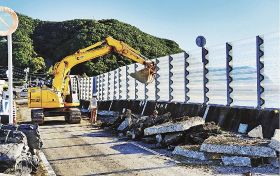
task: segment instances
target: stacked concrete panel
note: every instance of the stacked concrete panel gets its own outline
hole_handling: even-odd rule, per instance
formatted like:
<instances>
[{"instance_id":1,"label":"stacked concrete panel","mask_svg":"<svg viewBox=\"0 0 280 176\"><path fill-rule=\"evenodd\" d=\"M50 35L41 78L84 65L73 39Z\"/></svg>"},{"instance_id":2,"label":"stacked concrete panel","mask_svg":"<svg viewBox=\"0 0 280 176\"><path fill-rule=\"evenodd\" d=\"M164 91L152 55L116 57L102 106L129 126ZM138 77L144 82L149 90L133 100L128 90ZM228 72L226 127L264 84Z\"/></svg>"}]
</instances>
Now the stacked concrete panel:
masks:
<instances>
[{"instance_id":1,"label":"stacked concrete panel","mask_svg":"<svg viewBox=\"0 0 280 176\"><path fill-rule=\"evenodd\" d=\"M90 100L92 98L93 90L93 77L82 77L84 78L79 78L80 88L80 93L79 91L80 97L80 99L83 100Z\"/></svg>"}]
</instances>

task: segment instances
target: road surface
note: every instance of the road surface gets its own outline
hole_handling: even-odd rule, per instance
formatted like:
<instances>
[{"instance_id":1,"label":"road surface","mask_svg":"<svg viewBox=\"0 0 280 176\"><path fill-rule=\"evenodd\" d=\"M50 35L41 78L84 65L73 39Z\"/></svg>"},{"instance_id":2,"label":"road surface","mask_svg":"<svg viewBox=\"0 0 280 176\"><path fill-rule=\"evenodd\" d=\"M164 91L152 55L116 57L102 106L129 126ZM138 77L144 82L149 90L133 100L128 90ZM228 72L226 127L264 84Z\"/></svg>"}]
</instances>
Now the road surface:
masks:
<instances>
[{"instance_id":1,"label":"road surface","mask_svg":"<svg viewBox=\"0 0 280 176\"><path fill-rule=\"evenodd\" d=\"M170 176L174 175L178 176L183 175L213 175L205 171L201 171L200 168L188 168L183 166L179 166L172 160L152 153L139 147L132 142L121 141L112 136L108 133L100 129L92 128L86 123L71 125L63 123L59 124L51 122L44 124L46 125L40 127L40 133L44 142L43 151L54 170L57 175L133 175L144 176L151 175Z\"/></svg>"}]
</instances>

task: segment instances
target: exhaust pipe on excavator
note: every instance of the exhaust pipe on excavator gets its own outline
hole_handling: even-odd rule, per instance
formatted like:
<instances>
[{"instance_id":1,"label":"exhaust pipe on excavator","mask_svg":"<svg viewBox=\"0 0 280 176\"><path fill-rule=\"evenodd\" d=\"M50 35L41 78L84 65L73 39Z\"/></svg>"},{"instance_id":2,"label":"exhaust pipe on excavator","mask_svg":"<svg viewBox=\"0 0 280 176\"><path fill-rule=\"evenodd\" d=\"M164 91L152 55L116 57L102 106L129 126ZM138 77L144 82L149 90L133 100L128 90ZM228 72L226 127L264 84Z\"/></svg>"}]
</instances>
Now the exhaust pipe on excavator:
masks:
<instances>
[{"instance_id":1,"label":"exhaust pipe on excavator","mask_svg":"<svg viewBox=\"0 0 280 176\"><path fill-rule=\"evenodd\" d=\"M144 63L145 67L145 68L138 71L134 73L131 73L130 76L142 83L147 84L148 84L154 81L155 73L155 66L154 62L150 61L147 61Z\"/></svg>"}]
</instances>

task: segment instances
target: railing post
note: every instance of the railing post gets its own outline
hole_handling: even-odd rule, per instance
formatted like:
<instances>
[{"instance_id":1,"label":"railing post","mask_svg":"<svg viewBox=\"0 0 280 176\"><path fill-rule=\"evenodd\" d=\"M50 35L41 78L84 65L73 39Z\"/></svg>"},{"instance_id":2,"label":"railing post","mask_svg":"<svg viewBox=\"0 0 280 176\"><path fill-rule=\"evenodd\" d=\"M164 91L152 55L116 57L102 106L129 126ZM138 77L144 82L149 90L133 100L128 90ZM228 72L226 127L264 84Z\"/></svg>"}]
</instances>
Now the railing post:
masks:
<instances>
[{"instance_id":1,"label":"railing post","mask_svg":"<svg viewBox=\"0 0 280 176\"><path fill-rule=\"evenodd\" d=\"M107 100L110 100L110 96L111 92L110 94L111 87L110 82L111 78L109 77L111 77L111 73L109 72L108 71L107 78L108 81L107 86L108 86L107 91Z\"/></svg>"},{"instance_id":2,"label":"railing post","mask_svg":"<svg viewBox=\"0 0 280 176\"><path fill-rule=\"evenodd\" d=\"M203 70L203 90L204 94L203 92L204 98L204 104L207 104L209 100L208 96L207 95L208 91L209 93L209 89L207 88L207 84L209 81L207 77L207 75L209 71L206 66L207 66L207 65L209 62L207 57L208 51L206 48L202 47L202 54Z\"/></svg>"},{"instance_id":3,"label":"railing post","mask_svg":"<svg viewBox=\"0 0 280 176\"><path fill-rule=\"evenodd\" d=\"M122 81L121 76L122 76L121 73L121 68L120 67L118 68L119 74L118 73L119 82L118 80L119 84L119 99L120 99L124 98L122 97L122 93L121 86L122 88L121 83L121 79Z\"/></svg>"},{"instance_id":4,"label":"railing post","mask_svg":"<svg viewBox=\"0 0 280 176\"><path fill-rule=\"evenodd\" d=\"M184 54L184 88L185 92L184 90L185 94L185 102L186 104L189 100L190 99L188 95L189 90L188 86L189 82L188 77L189 74L188 69L189 64L187 60L188 60L189 56L185 51Z\"/></svg>"},{"instance_id":5,"label":"railing post","mask_svg":"<svg viewBox=\"0 0 280 176\"><path fill-rule=\"evenodd\" d=\"M104 77L105 79L105 74L103 72L102 77L102 102L105 98L104 97L104 90L105 92L104 85L105 80Z\"/></svg>"},{"instance_id":6,"label":"railing post","mask_svg":"<svg viewBox=\"0 0 280 176\"><path fill-rule=\"evenodd\" d=\"M129 79L128 74L129 76L128 71L128 66L127 65L125 66L126 70L126 99L127 101L130 97L129 96L129 84L128 83Z\"/></svg>"},{"instance_id":7,"label":"railing post","mask_svg":"<svg viewBox=\"0 0 280 176\"><path fill-rule=\"evenodd\" d=\"M168 59L169 65L169 69L168 67L169 73L169 101L172 101L173 100L172 91L173 93L173 88L172 87L173 83L172 79L173 75L172 71L173 67L172 62L173 58L169 55L169 61Z\"/></svg>"},{"instance_id":8,"label":"railing post","mask_svg":"<svg viewBox=\"0 0 280 176\"><path fill-rule=\"evenodd\" d=\"M99 77L99 100L102 100L102 74L100 74Z\"/></svg>"},{"instance_id":9,"label":"railing post","mask_svg":"<svg viewBox=\"0 0 280 176\"><path fill-rule=\"evenodd\" d=\"M92 95L95 94L97 94L97 77L95 76L93 77L92 78Z\"/></svg>"},{"instance_id":10,"label":"railing post","mask_svg":"<svg viewBox=\"0 0 280 176\"><path fill-rule=\"evenodd\" d=\"M208 68L207 70L206 65L208 64L207 53L208 55L208 50L203 47L206 45L206 39L202 36L198 36L196 39L196 45L199 47L201 47L202 54L201 57L202 55L203 71L203 90L204 104L207 104L209 100L208 96L207 98L207 92L210 90L207 88L207 84L209 80L208 80L206 76L208 72Z\"/></svg>"},{"instance_id":11,"label":"railing post","mask_svg":"<svg viewBox=\"0 0 280 176\"><path fill-rule=\"evenodd\" d=\"M116 85L116 78L115 77L116 73L115 75L116 70L113 70L112 74L113 72L113 100L117 99L116 98L116 88L115 83Z\"/></svg>"},{"instance_id":12,"label":"railing post","mask_svg":"<svg viewBox=\"0 0 280 176\"><path fill-rule=\"evenodd\" d=\"M137 79L134 79L135 83L135 100L139 99L138 98L138 94L137 96L138 88L137 90L138 84L136 80ZM135 73L138 66L135 62L134 67L134 71Z\"/></svg>"},{"instance_id":13,"label":"railing post","mask_svg":"<svg viewBox=\"0 0 280 176\"><path fill-rule=\"evenodd\" d=\"M257 108L260 109L264 107L265 101L262 97L262 95L264 92L265 91L263 85L262 87L261 83L264 79L264 62L263 58L264 54L263 47L264 40L259 36L256 36L256 59L257 77Z\"/></svg>"},{"instance_id":14,"label":"railing post","mask_svg":"<svg viewBox=\"0 0 280 176\"><path fill-rule=\"evenodd\" d=\"M231 99L231 94L233 91L232 87L230 85L232 81L233 80L231 76L231 72L233 67L232 66L232 55L231 50L232 52L232 46L228 43L226 43L226 70L227 86L227 106L230 106L233 101L232 97Z\"/></svg>"},{"instance_id":15,"label":"railing post","mask_svg":"<svg viewBox=\"0 0 280 176\"><path fill-rule=\"evenodd\" d=\"M96 90L97 100L99 100L99 76L100 75L96 76Z\"/></svg>"},{"instance_id":16,"label":"railing post","mask_svg":"<svg viewBox=\"0 0 280 176\"><path fill-rule=\"evenodd\" d=\"M158 79L160 76L158 73L158 72L160 68L158 67L159 61L157 58L155 59L156 63L155 61L156 68L155 72L156 70L155 85L155 101L157 102L159 100L160 96L158 94L160 90L158 87L158 86L160 83L158 80Z\"/></svg>"}]
</instances>

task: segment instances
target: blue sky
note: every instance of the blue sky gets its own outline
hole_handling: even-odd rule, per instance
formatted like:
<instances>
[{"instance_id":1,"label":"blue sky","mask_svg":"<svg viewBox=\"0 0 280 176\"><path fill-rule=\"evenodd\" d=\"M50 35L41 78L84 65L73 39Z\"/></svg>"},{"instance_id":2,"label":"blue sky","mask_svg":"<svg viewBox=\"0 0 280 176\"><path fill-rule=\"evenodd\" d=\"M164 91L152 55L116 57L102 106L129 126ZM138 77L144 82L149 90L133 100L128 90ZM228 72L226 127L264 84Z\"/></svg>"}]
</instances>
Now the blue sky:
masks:
<instances>
[{"instance_id":1,"label":"blue sky","mask_svg":"<svg viewBox=\"0 0 280 176\"><path fill-rule=\"evenodd\" d=\"M256 35L279 31L279 0L117 0L108 0L104 1L100 0L0 0L0 5L9 7L19 12L34 18L52 21L60 21L74 19L104 19L113 18L133 25L150 34L163 38L167 38L175 41L185 50L196 49L195 40L198 35L204 35L207 41L207 46L210 46L227 42L255 36Z\"/></svg>"}]
</instances>

